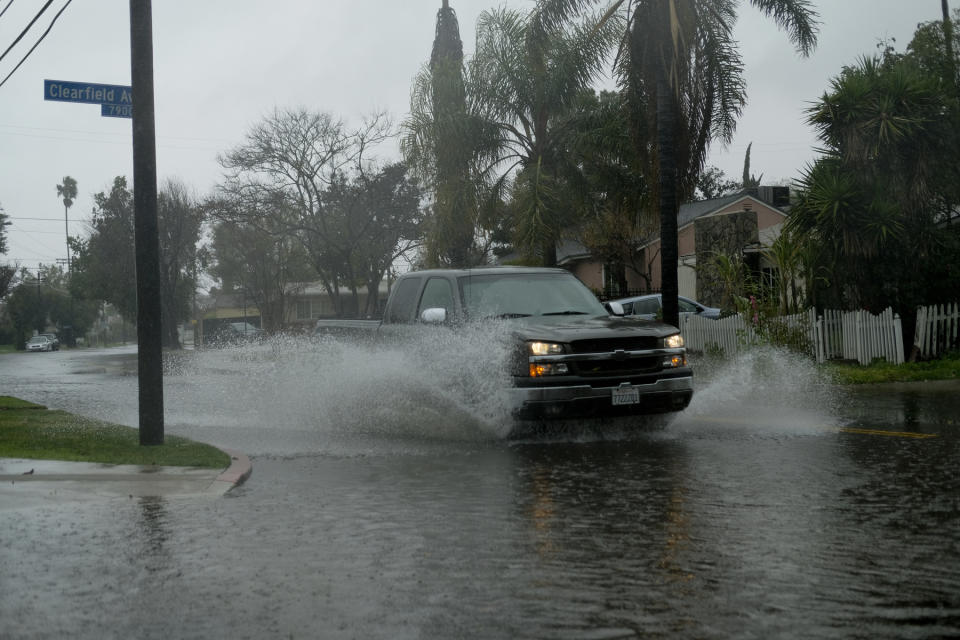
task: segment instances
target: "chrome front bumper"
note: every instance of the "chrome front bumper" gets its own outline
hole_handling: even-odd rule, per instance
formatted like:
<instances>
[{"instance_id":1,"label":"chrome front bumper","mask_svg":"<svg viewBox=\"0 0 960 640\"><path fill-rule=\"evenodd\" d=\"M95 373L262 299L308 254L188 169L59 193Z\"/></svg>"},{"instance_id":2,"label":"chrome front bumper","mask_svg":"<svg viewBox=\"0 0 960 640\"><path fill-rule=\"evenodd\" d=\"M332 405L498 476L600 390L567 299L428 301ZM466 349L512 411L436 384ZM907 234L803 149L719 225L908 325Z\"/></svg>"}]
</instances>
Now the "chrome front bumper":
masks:
<instances>
[{"instance_id":1,"label":"chrome front bumper","mask_svg":"<svg viewBox=\"0 0 960 640\"><path fill-rule=\"evenodd\" d=\"M517 387L510 389L511 397L516 415L521 418L559 418L592 415L611 415L657 413L682 410L688 405L693 393L693 376L660 379L650 384L637 384L623 383L619 385L596 387L588 385L580 385L545 387ZM639 403L627 405L613 405L614 390L634 387L639 393Z\"/></svg>"}]
</instances>

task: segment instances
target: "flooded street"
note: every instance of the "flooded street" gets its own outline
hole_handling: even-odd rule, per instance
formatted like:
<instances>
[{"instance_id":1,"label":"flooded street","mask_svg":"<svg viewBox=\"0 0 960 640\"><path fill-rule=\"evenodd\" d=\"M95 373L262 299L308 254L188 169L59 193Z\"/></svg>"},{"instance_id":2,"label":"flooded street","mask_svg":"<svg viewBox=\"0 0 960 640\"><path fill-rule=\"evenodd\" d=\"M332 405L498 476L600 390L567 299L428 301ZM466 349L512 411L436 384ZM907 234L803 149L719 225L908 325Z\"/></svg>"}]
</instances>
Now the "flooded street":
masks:
<instances>
[{"instance_id":1,"label":"flooded street","mask_svg":"<svg viewBox=\"0 0 960 640\"><path fill-rule=\"evenodd\" d=\"M934 638L960 635L960 393L957 386L933 384L846 390L825 385L809 363L776 352L759 352L730 364L697 363L697 391L690 408L661 430L623 425L589 425L536 438L509 439L497 350L483 336L402 349L287 340L243 349L173 354L166 365L166 431L242 451L254 460L251 479L222 498L151 498L41 503L25 508L0 507L0 638L674 638ZM0 393L123 424L138 424L134 349L0 356Z\"/></svg>"}]
</instances>

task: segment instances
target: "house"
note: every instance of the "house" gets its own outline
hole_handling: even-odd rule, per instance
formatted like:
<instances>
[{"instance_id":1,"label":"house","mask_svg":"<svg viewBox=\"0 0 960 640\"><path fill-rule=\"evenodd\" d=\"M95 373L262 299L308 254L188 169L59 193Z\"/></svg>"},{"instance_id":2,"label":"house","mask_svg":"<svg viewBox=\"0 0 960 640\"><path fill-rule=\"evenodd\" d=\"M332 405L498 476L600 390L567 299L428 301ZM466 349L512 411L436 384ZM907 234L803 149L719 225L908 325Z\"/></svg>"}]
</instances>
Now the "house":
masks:
<instances>
[{"instance_id":1,"label":"house","mask_svg":"<svg viewBox=\"0 0 960 640\"><path fill-rule=\"evenodd\" d=\"M789 192L788 187L760 187L752 192L739 193L708 200L687 203L681 206L678 215L678 235L679 255L678 278L680 295L695 299L705 304L720 306L721 294L711 264L713 257L720 253L741 256L752 272L771 277L775 266L767 262L762 253L779 235L788 216ZM591 288L600 291L610 290L613 283L609 267L594 259L583 245L575 241L566 241L558 249L558 264L569 269ZM634 265L640 265L641 271L627 268L627 283L629 291L659 291L661 286L660 239L657 235L640 244Z\"/></svg>"},{"instance_id":2,"label":"house","mask_svg":"<svg viewBox=\"0 0 960 640\"><path fill-rule=\"evenodd\" d=\"M286 315L290 327L304 330L313 328L317 319L337 317L336 311L325 286L318 282L298 284L288 295L291 307ZM367 306L368 293L366 286L358 287L356 300L348 287L341 286L339 291L344 317L358 317ZM377 310L382 310L389 294L390 282L385 278L379 285Z\"/></svg>"},{"instance_id":3,"label":"house","mask_svg":"<svg viewBox=\"0 0 960 640\"><path fill-rule=\"evenodd\" d=\"M217 330L233 322L245 322L257 327L261 326L260 310L240 293L228 293L217 290L213 290L209 296L198 298L199 316L198 326L194 328L196 341L202 343L205 336L213 336Z\"/></svg>"}]
</instances>

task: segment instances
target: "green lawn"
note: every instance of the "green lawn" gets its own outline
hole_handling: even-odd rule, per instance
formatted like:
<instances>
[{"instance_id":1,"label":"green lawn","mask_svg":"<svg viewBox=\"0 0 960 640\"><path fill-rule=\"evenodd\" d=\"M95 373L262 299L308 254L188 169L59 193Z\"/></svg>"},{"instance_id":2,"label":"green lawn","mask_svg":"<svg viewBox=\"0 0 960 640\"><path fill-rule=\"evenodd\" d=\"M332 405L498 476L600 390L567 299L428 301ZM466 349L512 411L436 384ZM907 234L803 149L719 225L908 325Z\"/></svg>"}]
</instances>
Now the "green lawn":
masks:
<instances>
[{"instance_id":1,"label":"green lawn","mask_svg":"<svg viewBox=\"0 0 960 640\"><path fill-rule=\"evenodd\" d=\"M0 396L0 457L147 465L225 468L230 465L230 457L216 447L179 437L166 435L162 446L140 446L138 430L129 427L85 418L62 411L50 409L7 396Z\"/></svg>"},{"instance_id":2,"label":"green lawn","mask_svg":"<svg viewBox=\"0 0 960 640\"><path fill-rule=\"evenodd\" d=\"M956 379L960 378L960 354L951 354L941 359L924 362L907 363L896 365L881 361L865 366L854 364L841 364L829 363L823 366L833 381L839 384L856 384Z\"/></svg>"}]
</instances>

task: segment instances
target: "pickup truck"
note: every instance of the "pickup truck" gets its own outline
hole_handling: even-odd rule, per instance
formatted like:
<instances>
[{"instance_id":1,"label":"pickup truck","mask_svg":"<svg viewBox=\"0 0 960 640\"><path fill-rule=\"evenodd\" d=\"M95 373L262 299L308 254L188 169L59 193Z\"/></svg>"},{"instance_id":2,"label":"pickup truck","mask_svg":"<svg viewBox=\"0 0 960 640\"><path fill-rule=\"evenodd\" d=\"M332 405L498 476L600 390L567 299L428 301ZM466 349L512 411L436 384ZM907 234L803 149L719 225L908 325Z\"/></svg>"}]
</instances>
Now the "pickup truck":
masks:
<instances>
[{"instance_id":1,"label":"pickup truck","mask_svg":"<svg viewBox=\"0 0 960 640\"><path fill-rule=\"evenodd\" d=\"M679 411L687 407L693 395L692 374L679 330L667 324L626 317L616 303L601 304L593 293L571 273L562 269L511 267L492 267L471 269L442 269L411 272L398 277L387 300L382 320L318 320L315 331L317 335L374 331L388 339L392 333L436 325L460 326L464 323L495 321L506 322L515 345L511 368L512 387L509 391L514 417L521 420L618 416Z\"/></svg>"}]
</instances>

